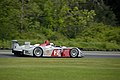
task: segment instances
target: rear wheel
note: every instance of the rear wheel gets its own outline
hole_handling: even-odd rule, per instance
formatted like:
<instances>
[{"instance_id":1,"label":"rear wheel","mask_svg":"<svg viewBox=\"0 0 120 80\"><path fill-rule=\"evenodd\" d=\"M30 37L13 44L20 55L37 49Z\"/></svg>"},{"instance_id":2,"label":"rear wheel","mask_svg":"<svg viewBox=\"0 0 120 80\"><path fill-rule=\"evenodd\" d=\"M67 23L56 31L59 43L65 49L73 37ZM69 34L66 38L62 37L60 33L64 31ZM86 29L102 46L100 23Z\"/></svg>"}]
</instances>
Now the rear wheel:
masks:
<instances>
[{"instance_id":1,"label":"rear wheel","mask_svg":"<svg viewBox=\"0 0 120 80\"><path fill-rule=\"evenodd\" d=\"M79 53L78 49L74 48L70 50L70 57L76 58L76 56L77 58Z\"/></svg>"},{"instance_id":2,"label":"rear wheel","mask_svg":"<svg viewBox=\"0 0 120 80\"><path fill-rule=\"evenodd\" d=\"M42 48L38 47L36 47L33 51L33 55L36 57L42 57L43 56L43 52Z\"/></svg>"}]
</instances>

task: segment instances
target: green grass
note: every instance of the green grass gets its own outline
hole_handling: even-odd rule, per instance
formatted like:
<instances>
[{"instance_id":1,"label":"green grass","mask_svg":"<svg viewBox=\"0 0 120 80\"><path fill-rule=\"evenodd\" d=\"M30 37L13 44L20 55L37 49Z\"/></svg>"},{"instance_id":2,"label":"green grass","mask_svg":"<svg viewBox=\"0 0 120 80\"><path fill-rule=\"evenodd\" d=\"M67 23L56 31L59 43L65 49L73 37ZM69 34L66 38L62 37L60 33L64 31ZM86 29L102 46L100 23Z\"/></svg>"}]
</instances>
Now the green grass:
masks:
<instances>
[{"instance_id":1,"label":"green grass","mask_svg":"<svg viewBox=\"0 0 120 80\"><path fill-rule=\"evenodd\" d=\"M115 59L111 58L98 58L100 59L94 58L0 58L0 80L81 80L79 79L84 80L120 80L120 60L119 58Z\"/></svg>"}]
</instances>

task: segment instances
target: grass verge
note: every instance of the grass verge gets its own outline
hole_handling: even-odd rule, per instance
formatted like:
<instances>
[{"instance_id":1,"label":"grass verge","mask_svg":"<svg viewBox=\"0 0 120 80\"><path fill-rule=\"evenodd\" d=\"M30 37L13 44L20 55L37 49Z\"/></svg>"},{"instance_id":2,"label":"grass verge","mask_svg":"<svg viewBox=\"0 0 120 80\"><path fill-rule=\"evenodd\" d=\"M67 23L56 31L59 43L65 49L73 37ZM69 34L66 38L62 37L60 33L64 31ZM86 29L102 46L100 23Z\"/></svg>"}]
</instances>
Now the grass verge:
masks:
<instances>
[{"instance_id":1,"label":"grass verge","mask_svg":"<svg viewBox=\"0 0 120 80\"><path fill-rule=\"evenodd\" d=\"M111 58L103 58L99 59L95 58L60 58L0 58L0 79L3 80L80 80L78 79L85 80L120 80L120 60L119 58L115 59Z\"/></svg>"}]
</instances>

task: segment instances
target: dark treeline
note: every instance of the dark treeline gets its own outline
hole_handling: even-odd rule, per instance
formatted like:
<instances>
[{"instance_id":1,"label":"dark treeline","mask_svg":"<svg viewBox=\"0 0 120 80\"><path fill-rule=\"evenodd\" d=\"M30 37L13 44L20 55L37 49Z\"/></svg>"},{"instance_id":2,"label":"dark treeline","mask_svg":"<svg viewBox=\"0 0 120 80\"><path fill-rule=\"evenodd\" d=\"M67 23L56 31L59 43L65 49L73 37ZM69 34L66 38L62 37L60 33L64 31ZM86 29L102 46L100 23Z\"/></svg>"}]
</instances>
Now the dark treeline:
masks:
<instances>
[{"instance_id":1,"label":"dark treeline","mask_svg":"<svg viewBox=\"0 0 120 80\"><path fill-rule=\"evenodd\" d=\"M112 43L116 45L120 45L119 37L120 39L120 28L118 27L120 23L119 17L120 15L119 11L117 12L120 8L118 7L119 5L117 1L109 0L1 0L0 3L0 41L3 41L15 39L26 39L33 40L31 39L41 40L48 39L56 41L58 40L62 41L70 39L79 41L84 42L105 42Z\"/></svg>"},{"instance_id":2,"label":"dark treeline","mask_svg":"<svg viewBox=\"0 0 120 80\"><path fill-rule=\"evenodd\" d=\"M105 4L110 7L113 12L115 13L117 20L118 24L117 22L117 25L120 25L120 8L119 3L120 5L120 0L104 0Z\"/></svg>"}]
</instances>

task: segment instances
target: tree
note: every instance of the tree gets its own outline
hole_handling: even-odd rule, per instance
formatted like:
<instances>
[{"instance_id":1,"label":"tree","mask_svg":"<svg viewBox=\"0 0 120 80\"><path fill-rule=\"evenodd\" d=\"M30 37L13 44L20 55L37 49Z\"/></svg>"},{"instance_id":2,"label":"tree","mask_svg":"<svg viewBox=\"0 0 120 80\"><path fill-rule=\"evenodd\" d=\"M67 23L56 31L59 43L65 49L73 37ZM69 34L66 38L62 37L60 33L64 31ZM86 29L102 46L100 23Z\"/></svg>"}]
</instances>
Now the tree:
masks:
<instances>
[{"instance_id":1,"label":"tree","mask_svg":"<svg viewBox=\"0 0 120 80\"><path fill-rule=\"evenodd\" d=\"M67 16L65 18L66 28L66 32L65 30L66 35L70 38L74 38L81 32L82 32L83 29L86 29L84 28L90 25L88 24L94 21L94 18L95 14L94 10L89 11L87 10L79 10L78 7L74 7L74 9L72 10L70 9Z\"/></svg>"},{"instance_id":2,"label":"tree","mask_svg":"<svg viewBox=\"0 0 120 80\"><path fill-rule=\"evenodd\" d=\"M85 26L89 25L90 22L93 21L95 14L94 10L80 10L78 7L80 6L77 1L75 2L74 0L70 1L71 0L64 0L66 1L62 0L63 1L59 0L49 0L45 1L45 2L43 6L43 7L42 11L43 9L42 19L38 20L42 23L40 24L46 28L50 29L55 32L60 32L66 36L70 38L75 38L76 35L79 34L80 30L81 32L82 30ZM71 3L73 4L70 4Z\"/></svg>"},{"instance_id":3,"label":"tree","mask_svg":"<svg viewBox=\"0 0 120 80\"><path fill-rule=\"evenodd\" d=\"M120 17L119 19L120 15L120 10L119 3L120 5L120 0L103 0L108 7L109 5L111 9L114 13L116 15L117 21L118 22L117 25L120 25Z\"/></svg>"},{"instance_id":4,"label":"tree","mask_svg":"<svg viewBox=\"0 0 120 80\"><path fill-rule=\"evenodd\" d=\"M110 7L105 5L103 1L104 0L100 0L102 1L96 3L95 5L96 17L96 21L99 22L103 22L104 24L111 25L116 25L116 17L112 10L110 10Z\"/></svg>"},{"instance_id":5,"label":"tree","mask_svg":"<svg viewBox=\"0 0 120 80\"><path fill-rule=\"evenodd\" d=\"M0 1L0 32L1 36L4 35L4 39L11 39L13 37L12 33L16 33L17 27L16 26L20 25L18 24L20 15L19 8L19 6L18 1L14 0L10 1L12 0L2 0L4 1Z\"/></svg>"}]
</instances>

